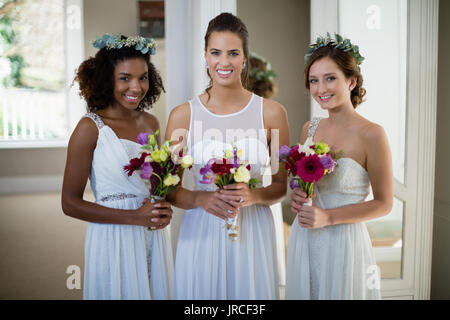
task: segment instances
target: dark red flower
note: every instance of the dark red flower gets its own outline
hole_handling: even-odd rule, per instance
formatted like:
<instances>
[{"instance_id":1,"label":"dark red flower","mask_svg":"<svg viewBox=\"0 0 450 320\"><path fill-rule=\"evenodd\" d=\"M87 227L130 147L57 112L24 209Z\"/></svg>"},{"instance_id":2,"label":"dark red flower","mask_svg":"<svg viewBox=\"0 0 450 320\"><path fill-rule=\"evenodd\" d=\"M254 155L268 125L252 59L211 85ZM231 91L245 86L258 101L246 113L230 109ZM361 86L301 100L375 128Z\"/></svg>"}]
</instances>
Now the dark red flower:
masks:
<instances>
[{"instance_id":1,"label":"dark red flower","mask_svg":"<svg viewBox=\"0 0 450 320\"><path fill-rule=\"evenodd\" d=\"M227 163L227 159L223 158L222 160L218 159L218 161L214 162L211 167L211 169L213 172L222 176L225 174L230 173L230 171L233 165L231 163Z\"/></svg>"},{"instance_id":2,"label":"dark red flower","mask_svg":"<svg viewBox=\"0 0 450 320\"><path fill-rule=\"evenodd\" d=\"M124 166L124 170L128 173L128 176L131 176L134 172L134 171L139 169L144 162L145 158L145 156L143 160L141 156L141 158L134 158L130 160L129 164Z\"/></svg>"}]
</instances>

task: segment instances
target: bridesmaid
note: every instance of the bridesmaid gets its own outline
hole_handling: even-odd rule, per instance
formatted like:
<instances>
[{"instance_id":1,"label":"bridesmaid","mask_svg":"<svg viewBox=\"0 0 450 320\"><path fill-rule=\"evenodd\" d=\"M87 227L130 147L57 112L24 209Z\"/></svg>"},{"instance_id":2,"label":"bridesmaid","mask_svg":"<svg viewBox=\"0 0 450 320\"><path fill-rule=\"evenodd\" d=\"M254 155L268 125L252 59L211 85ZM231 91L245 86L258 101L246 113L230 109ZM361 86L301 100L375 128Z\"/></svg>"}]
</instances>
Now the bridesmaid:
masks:
<instances>
[{"instance_id":1,"label":"bridesmaid","mask_svg":"<svg viewBox=\"0 0 450 320\"><path fill-rule=\"evenodd\" d=\"M336 40L327 37L312 45L306 57L307 61L305 69L305 85L322 109L327 110L329 117L323 119L315 118L304 124L301 137L301 144L310 136L314 142L322 141L328 144L334 152L343 151L343 155L338 161L334 172L326 176L315 185L315 197L313 206L306 206L306 194L299 189L294 189L291 198L292 211L299 215L294 221L289 239L288 251L286 299L380 299L380 278L368 232L364 221L381 217L389 213L393 204L393 178L390 147L383 128L359 115L355 109L363 100L366 90L362 88L363 80L359 66L363 59L356 46L336 35ZM374 199L370 201L365 200L372 186Z\"/></svg>"},{"instance_id":2,"label":"bridesmaid","mask_svg":"<svg viewBox=\"0 0 450 320\"><path fill-rule=\"evenodd\" d=\"M175 267L175 299L279 299L276 241L273 216L269 206L280 201L285 195L287 187L287 176L281 172L272 172L272 183L268 186L250 190L245 183L230 185L224 190L217 190L214 184L210 185L201 184L199 169L215 155L221 155L232 141L243 150L242 158L251 161L251 176L262 180L265 167L269 160L269 147L272 136L276 137L273 142L279 144L289 143L287 118L285 109L279 103L256 95L248 91L248 35L246 27L240 19L230 13L222 13L210 21L205 37L205 49L206 71L210 79L210 85L201 95L173 109L167 125L166 139L172 138L177 142L181 131L183 140L195 160L193 171L195 182L194 191L179 187L168 196L172 204L186 210L179 235ZM236 243L230 240L225 227L227 218L236 216L240 229Z\"/></svg>"},{"instance_id":3,"label":"bridesmaid","mask_svg":"<svg viewBox=\"0 0 450 320\"><path fill-rule=\"evenodd\" d=\"M88 222L85 247L84 299L170 299L172 295L173 267L169 233L165 227L171 222L172 210L168 202L140 204L150 193L143 181L135 172L130 178L123 170L131 158L139 157L140 145L135 141L140 132L154 132L160 128L157 117L144 111L150 108L164 90L161 78L150 60L150 54L154 54L155 43L149 38L105 35L94 42L94 46L100 49L95 56L88 59L79 66L75 80L79 83L81 95L87 103L88 113L79 122L70 138L62 191L62 207L65 215ZM84 201L83 194L89 177L96 202Z\"/></svg>"}]
</instances>

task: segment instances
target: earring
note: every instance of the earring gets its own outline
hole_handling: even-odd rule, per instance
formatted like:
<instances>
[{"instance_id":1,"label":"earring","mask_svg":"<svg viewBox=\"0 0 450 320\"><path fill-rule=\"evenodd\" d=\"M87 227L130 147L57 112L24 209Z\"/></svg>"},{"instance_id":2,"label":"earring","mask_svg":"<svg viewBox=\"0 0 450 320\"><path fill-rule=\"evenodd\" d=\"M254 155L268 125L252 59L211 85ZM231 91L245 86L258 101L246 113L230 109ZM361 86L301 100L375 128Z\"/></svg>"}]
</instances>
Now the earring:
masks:
<instances>
[{"instance_id":1,"label":"earring","mask_svg":"<svg viewBox=\"0 0 450 320\"><path fill-rule=\"evenodd\" d=\"M209 62L205 61L205 67L208 68L209 68L208 63Z\"/></svg>"},{"instance_id":2,"label":"earring","mask_svg":"<svg viewBox=\"0 0 450 320\"><path fill-rule=\"evenodd\" d=\"M242 66L243 70L246 66L246 63L244 62Z\"/></svg>"}]
</instances>

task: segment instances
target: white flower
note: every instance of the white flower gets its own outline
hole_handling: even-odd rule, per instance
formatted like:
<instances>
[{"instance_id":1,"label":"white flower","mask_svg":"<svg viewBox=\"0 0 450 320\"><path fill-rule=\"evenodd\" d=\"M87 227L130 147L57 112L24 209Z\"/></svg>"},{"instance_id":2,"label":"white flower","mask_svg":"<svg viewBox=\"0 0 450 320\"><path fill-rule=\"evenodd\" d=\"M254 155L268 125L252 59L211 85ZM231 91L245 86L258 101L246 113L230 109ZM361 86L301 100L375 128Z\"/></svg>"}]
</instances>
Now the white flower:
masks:
<instances>
[{"instance_id":1,"label":"white flower","mask_svg":"<svg viewBox=\"0 0 450 320\"><path fill-rule=\"evenodd\" d=\"M170 175L164 179L164 185L166 186L177 185L180 181L180 177L177 175Z\"/></svg>"},{"instance_id":2,"label":"white flower","mask_svg":"<svg viewBox=\"0 0 450 320\"><path fill-rule=\"evenodd\" d=\"M191 155L186 155L182 157L181 162L181 164L180 162L182 168L187 168L191 166L192 166L193 163L193 159Z\"/></svg>"},{"instance_id":3,"label":"white flower","mask_svg":"<svg viewBox=\"0 0 450 320\"><path fill-rule=\"evenodd\" d=\"M234 174L234 178L236 182L241 182L248 183L250 179L250 173L248 169L244 166L240 166Z\"/></svg>"},{"instance_id":4,"label":"white flower","mask_svg":"<svg viewBox=\"0 0 450 320\"><path fill-rule=\"evenodd\" d=\"M304 144L303 145L299 145L298 153L305 153L306 156L308 156L312 154L315 154L315 151L309 147L314 145L314 144L311 137L308 137Z\"/></svg>"}]
</instances>

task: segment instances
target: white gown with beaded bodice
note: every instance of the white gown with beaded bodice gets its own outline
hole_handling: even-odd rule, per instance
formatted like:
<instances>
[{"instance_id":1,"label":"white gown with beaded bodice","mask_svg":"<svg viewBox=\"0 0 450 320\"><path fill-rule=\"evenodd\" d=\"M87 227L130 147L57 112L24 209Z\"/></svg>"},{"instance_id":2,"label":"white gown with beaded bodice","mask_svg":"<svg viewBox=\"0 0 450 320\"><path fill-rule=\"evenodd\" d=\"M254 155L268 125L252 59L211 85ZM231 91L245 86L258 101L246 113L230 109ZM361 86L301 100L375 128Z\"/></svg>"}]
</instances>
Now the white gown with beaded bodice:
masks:
<instances>
[{"instance_id":1,"label":"white gown with beaded bodice","mask_svg":"<svg viewBox=\"0 0 450 320\"><path fill-rule=\"evenodd\" d=\"M186 210L179 234L175 267L175 299L279 299L277 251L274 220L270 207L257 204L241 208L237 216L239 234L235 243L227 235L226 221L206 212L202 207ZM269 156L263 120L263 98L253 94L247 105L241 111L226 115L218 115L211 112L203 105L198 97L189 101L191 113L189 132L187 142L189 153L194 157L194 166L192 170L194 190L203 190L213 191L218 188L213 184L201 184L200 170L213 156L222 156L224 150L232 148L231 142L244 151L242 159L249 160L251 165L251 176L263 180L264 176L270 175Z\"/></svg>"},{"instance_id":2,"label":"white gown with beaded bodice","mask_svg":"<svg viewBox=\"0 0 450 320\"><path fill-rule=\"evenodd\" d=\"M316 229L305 229L300 226L296 217L292 225L288 243L286 283L286 299L380 299L380 293L379 286L380 282L379 273L374 256L370 238L365 223L343 224ZM352 159L343 157L337 160L337 165L334 171L315 184L314 189L316 196L313 205L326 209L341 207L358 203L364 202L370 191L370 183L367 171L358 163ZM321 118L313 118L310 123L308 137L313 137Z\"/></svg>"},{"instance_id":3,"label":"white gown with beaded bodice","mask_svg":"<svg viewBox=\"0 0 450 320\"><path fill-rule=\"evenodd\" d=\"M173 299L173 260L169 228L150 232L145 226L95 223L89 222L86 233L84 285L83 299ZM135 210L141 207L143 200L150 195L148 189L136 171L130 178L124 171L124 165L128 164L129 160L138 156L141 147L138 143L124 139L119 139L111 128L103 123L100 117L94 113L89 113L84 116L92 119L97 125L99 133L96 147L93 156L90 179L96 203L102 206L118 209Z\"/></svg>"}]
</instances>

